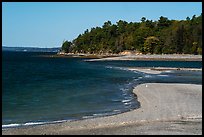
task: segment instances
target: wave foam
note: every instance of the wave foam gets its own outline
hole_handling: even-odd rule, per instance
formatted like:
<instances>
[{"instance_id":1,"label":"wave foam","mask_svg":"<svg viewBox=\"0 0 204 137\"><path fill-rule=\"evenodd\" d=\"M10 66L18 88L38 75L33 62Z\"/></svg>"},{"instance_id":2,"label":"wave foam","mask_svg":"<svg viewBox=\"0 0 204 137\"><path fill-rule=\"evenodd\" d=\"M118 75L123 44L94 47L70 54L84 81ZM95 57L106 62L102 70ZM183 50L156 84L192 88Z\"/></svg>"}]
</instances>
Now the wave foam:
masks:
<instances>
[{"instance_id":1,"label":"wave foam","mask_svg":"<svg viewBox=\"0 0 204 137\"><path fill-rule=\"evenodd\" d=\"M150 75L146 75L143 77L148 78L153 77Z\"/></svg>"},{"instance_id":2,"label":"wave foam","mask_svg":"<svg viewBox=\"0 0 204 137\"><path fill-rule=\"evenodd\" d=\"M129 71L133 71L128 69L129 68L119 67L109 66L105 66L105 68L113 69L122 70Z\"/></svg>"},{"instance_id":3,"label":"wave foam","mask_svg":"<svg viewBox=\"0 0 204 137\"><path fill-rule=\"evenodd\" d=\"M26 126L31 125L35 125L44 124L46 122L29 122L24 124L22 124Z\"/></svg>"},{"instance_id":4,"label":"wave foam","mask_svg":"<svg viewBox=\"0 0 204 137\"><path fill-rule=\"evenodd\" d=\"M84 119L93 118L95 117L93 116L83 116L82 118Z\"/></svg>"},{"instance_id":5,"label":"wave foam","mask_svg":"<svg viewBox=\"0 0 204 137\"><path fill-rule=\"evenodd\" d=\"M10 124L6 125L2 125L2 128L15 127L22 125L20 124Z\"/></svg>"},{"instance_id":6,"label":"wave foam","mask_svg":"<svg viewBox=\"0 0 204 137\"><path fill-rule=\"evenodd\" d=\"M45 124L58 123L69 121L70 120L60 120L56 121L44 122L30 122L22 124L18 124L16 123L12 124L2 125L2 128L6 128L15 127L24 126L28 126L41 125Z\"/></svg>"},{"instance_id":7,"label":"wave foam","mask_svg":"<svg viewBox=\"0 0 204 137\"><path fill-rule=\"evenodd\" d=\"M126 100L122 100L123 103L130 102L132 100L130 99Z\"/></svg>"},{"instance_id":8,"label":"wave foam","mask_svg":"<svg viewBox=\"0 0 204 137\"><path fill-rule=\"evenodd\" d=\"M160 76L165 77L169 77L169 75L157 75Z\"/></svg>"}]
</instances>

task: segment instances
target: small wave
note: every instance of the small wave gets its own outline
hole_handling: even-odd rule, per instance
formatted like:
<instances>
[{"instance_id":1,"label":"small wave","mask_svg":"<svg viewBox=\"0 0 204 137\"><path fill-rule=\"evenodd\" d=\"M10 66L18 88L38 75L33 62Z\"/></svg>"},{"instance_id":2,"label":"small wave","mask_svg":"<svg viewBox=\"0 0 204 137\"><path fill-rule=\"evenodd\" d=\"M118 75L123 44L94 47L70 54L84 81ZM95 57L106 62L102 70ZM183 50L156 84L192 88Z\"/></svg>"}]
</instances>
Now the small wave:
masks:
<instances>
[{"instance_id":1,"label":"small wave","mask_svg":"<svg viewBox=\"0 0 204 137\"><path fill-rule=\"evenodd\" d=\"M105 66L105 68L108 68L112 69L114 67L110 66Z\"/></svg>"},{"instance_id":2,"label":"small wave","mask_svg":"<svg viewBox=\"0 0 204 137\"><path fill-rule=\"evenodd\" d=\"M46 122L29 122L22 125L27 125L25 126L30 125L35 125L44 124Z\"/></svg>"},{"instance_id":3,"label":"small wave","mask_svg":"<svg viewBox=\"0 0 204 137\"><path fill-rule=\"evenodd\" d=\"M171 70L167 70L164 72L168 72L169 73L173 71Z\"/></svg>"},{"instance_id":4,"label":"small wave","mask_svg":"<svg viewBox=\"0 0 204 137\"><path fill-rule=\"evenodd\" d=\"M57 121L43 122L30 122L22 124L15 124L17 123L12 124L2 125L2 128L16 127L23 126L28 126L41 125L45 124L58 123L69 121L71 120L59 120Z\"/></svg>"},{"instance_id":5,"label":"small wave","mask_svg":"<svg viewBox=\"0 0 204 137\"><path fill-rule=\"evenodd\" d=\"M121 110L113 110L113 112L121 112Z\"/></svg>"},{"instance_id":6,"label":"small wave","mask_svg":"<svg viewBox=\"0 0 204 137\"><path fill-rule=\"evenodd\" d=\"M133 100L133 97L131 96L126 96L125 99L128 100Z\"/></svg>"},{"instance_id":7,"label":"small wave","mask_svg":"<svg viewBox=\"0 0 204 137\"><path fill-rule=\"evenodd\" d=\"M147 78L151 78L153 76L149 75L146 75L143 77Z\"/></svg>"},{"instance_id":8,"label":"small wave","mask_svg":"<svg viewBox=\"0 0 204 137\"><path fill-rule=\"evenodd\" d=\"M22 126L27 126L40 125L50 123L48 122L27 122L29 123L21 124L14 124L2 125L2 128L17 127Z\"/></svg>"},{"instance_id":9,"label":"small wave","mask_svg":"<svg viewBox=\"0 0 204 137\"><path fill-rule=\"evenodd\" d=\"M158 75L156 76L168 77L170 76L168 75Z\"/></svg>"},{"instance_id":10,"label":"small wave","mask_svg":"<svg viewBox=\"0 0 204 137\"><path fill-rule=\"evenodd\" d=\"M81 118L85 119L94 118L104 116L112 115L112 113L110 112L108 113L97 113L90 116L84 116Z\"/></svg>"},{"instance_id":11,"label":"small wave","mask_svg":"<svg viewBox=\"0 0 204 137\"><path fill-rule=\"evenodd\" d=\"M119 110L114 110L111 112L103 113L93 114L94 117L109 116L115 114L117 113L115 112L122 112Z\"/></svg>"},{"instance_id":12,"label":"small wave","mask_svg":"<svg viewBox=\"0 0 204 137\"><path fill-rule=\"evenodd\" d=\"M130 99L126 100L122 100L123 103L130 102L132 100Z\"/></svg>"},{"instance_id":13,"label":"small wave","mask_svg":"<svg viewBox=\"0 0 204 137\"><path fill-rule=\"evenodd\" d=\"M122 70L131 71L129 69L121 67L115 67L117 69Z\"/></svg>"},{"instance_id":14,"label":"small wave","mask_svg":"<svg viewBox=\"0 0 204 137\"><path fill-rule=\"evenodd\" d=\"M123 96L125 96L129 93L123 92L125 93L122 93Z\"/></svg>"},{"instance_id":15,"label":"small wave","mask_svg":"<svg viewBox=\"0 0 204 137\"><path fill-rule=\"evenodd\" d=\"M109 66L105 66L105 68L113 69L122 70L129 71L133 71L126 68L122 67L117 67Z\"/></svg>"},{"instance_id":16,"label":"small wave","mask_svg":"<svg viewBox=\"0 0 204 137\"><path fill-rule=\"evenodd\" d=\"M130 89L124 88L119 89L123 92L126 92Z\"/></svg>"},{"instance_id":17,"label":"small wave","mask_svg":"<svg viewBox=\"0 0 204 137\"><path fill-rule=\"evenodd\" d=\"M92 114L95 116L103 116L108 115L108 113L104 113L100 114L101 113L97 114Z\"/></svg>"},{"instance_id":18,"label":"small wave","mask_svg":"<svg viewBox=\"0 0 204 137\"><path fill-rule=\"evenodd\" d=\"M22 125L20 124L10 124L6 125L2 125L2 128L15 127Z\"/></svg>"},{"instance_id":19,"label":"small wave","mask_svg":"<svg viewBox=\"0 0 204 137\"><path fill-rule=\"evenodd\" d=\"M125 102L124 105L131 105L133 103L131 102Z\"/></svg>"},{"instance_id":20,"label":"small wave","mask_svg":"<svg viewBox=\"0 0 204 137\"><path fill-rule=\"evenodd\" d=\"M121 100L113 99L111 99L111 101L116 102L121 102Z\"/></svg>"},{"instance_id":21,"label":"small wave","mask_svg":"<svg viewBox=\"0 0 204 137\"><path fill-rule=\"evenodd\" d=\"M93 118L95 117L93 116L83 116L82 118L84 119Z\"/></svg>"}]
</instances>

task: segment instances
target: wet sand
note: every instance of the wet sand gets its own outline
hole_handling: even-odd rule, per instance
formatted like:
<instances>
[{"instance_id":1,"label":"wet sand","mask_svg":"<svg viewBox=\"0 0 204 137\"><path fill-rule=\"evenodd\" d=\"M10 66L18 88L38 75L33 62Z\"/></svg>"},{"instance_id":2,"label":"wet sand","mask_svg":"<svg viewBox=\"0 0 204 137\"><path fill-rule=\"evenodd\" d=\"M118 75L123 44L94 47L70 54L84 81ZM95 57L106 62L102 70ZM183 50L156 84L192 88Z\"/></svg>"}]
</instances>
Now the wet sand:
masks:
<instances>
[{"instance_id":1,"label":"wet sand","mask_svg":"<svg viewBox=\"0 0 204 137\"><path fill-rule=\"evenodd\" d=\"M202 85L188 84L181 84L155 83L150 83L146 84L142 84L136 87L133 91L137 96L139 103L140 101L141 108L137 109L127 112L116 115L76 121L54 124L33 126L18 128L13 128L2 130L2 135L11 134L40 134L44 135L51 134L57 135L70 134L78 135L82 134L86 134L90 135L95 134L109 135L116 134L120 135L124 134L128 135L129 134L139 135L150 134L160 135L175 134L183 135L188 134L192 135L195 134L202 134Z\"/></svg>"}]
</instances>

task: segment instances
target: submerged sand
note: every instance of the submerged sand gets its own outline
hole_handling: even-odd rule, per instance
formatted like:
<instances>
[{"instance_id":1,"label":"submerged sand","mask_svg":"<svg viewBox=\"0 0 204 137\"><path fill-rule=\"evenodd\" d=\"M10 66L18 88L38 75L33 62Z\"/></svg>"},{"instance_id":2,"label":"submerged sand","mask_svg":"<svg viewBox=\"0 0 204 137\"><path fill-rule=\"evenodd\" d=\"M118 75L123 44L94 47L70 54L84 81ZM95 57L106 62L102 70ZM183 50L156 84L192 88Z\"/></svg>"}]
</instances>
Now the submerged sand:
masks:
<instances>
[{"instance_id":1,"label":"submerged sand","mask_svg":"<svg viewBox=\"0 0 204 137\"><path fill-rule=\"evenodd\" d=\"M67 134L130 134L183 134L202 134L202 85L190 84L184 84L150 83L142 84L136 87L133 91L137 96L139 103L140 101L141 108L120 114L111 116L88 119L70 122L67 122L55 124L43 125L27 127L19 128L14 128L2 130L2 134Z\"/></svg>"}]
</instances>

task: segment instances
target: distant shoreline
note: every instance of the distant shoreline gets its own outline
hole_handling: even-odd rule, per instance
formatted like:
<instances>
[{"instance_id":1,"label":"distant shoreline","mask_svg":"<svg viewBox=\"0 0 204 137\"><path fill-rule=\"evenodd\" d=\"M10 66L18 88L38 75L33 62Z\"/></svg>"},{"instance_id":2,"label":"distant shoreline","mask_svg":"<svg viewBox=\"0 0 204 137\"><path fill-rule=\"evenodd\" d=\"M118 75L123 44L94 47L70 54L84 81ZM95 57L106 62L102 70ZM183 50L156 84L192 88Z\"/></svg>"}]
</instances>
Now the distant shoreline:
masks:
<instances>
[{"instance_id":1,"label":"distant shoreline","mask_svg":"<svg viewBox=\"0 0 204 137\"><path fill-rule=\"evenodd\" d=\"M160 54L156 55L157 54L153 55L127 55L115 57L110 57L98 59L91 59L86 61L103 61L120 60L134 60L155 61L202 61L202 55L197 55L181 54L170 54L158 55Z\"/></svg>"},{"instance_id":2,"label":"distant shoreline","mask_svg":"<svg viewBox=\"0 0 204 137\"><path fill-rule=\"evenodd\" d=\"M73 57L80 58L84 58L88 59L85 61L107 61L124 60L130 60L147 61L202 61L202 55L198 55L184 54L150 54L134 55L130 55L112 54L80 54L66 53L68 54L64 54L46 55L41 55L44 57L68 58Z\"/></svg>"}]
</instances>

